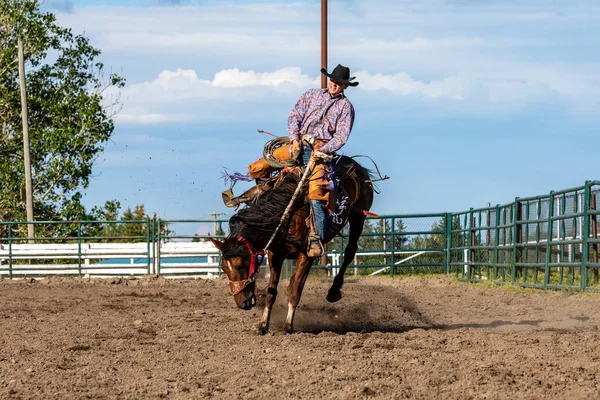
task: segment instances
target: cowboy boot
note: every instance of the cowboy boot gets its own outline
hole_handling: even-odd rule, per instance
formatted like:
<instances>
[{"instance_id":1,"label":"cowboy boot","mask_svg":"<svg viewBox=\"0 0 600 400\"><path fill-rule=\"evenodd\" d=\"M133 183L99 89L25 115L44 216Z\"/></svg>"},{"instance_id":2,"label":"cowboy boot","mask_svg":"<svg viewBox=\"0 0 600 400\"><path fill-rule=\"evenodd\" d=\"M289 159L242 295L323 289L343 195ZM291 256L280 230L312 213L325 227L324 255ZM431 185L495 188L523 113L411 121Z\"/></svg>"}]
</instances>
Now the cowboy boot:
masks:
<instances>
[{"instance_id":1,"label":"cowboy boot","mask_svg":"<svg viewBox=\"0 0 600 400\"><path fill-rule=\"evenodd\" d=\"M228 207L237 208L240 204L249 202L254 200L262 194L268 190L268 185L264 183L255 186L249 189L241 195L233 198L233 193L231 189L227 190L222 193L222 197L224 204Z\"/></svg>"},{"instance_id":2,"label":"cowboy boot","mask_svg":"<svg viewBox=\"0 0 600 400\"><path fill-rule=\"evenodd\" d=\"M318 200L311 200L311 207L314 226L314 230L311 230L311 234L309 238L309 249L307 255L310 257L320 257L323 255L324 251L323 241L325 237L327 212L325 208L325 202Z\"/></svg>"}]
</instances>

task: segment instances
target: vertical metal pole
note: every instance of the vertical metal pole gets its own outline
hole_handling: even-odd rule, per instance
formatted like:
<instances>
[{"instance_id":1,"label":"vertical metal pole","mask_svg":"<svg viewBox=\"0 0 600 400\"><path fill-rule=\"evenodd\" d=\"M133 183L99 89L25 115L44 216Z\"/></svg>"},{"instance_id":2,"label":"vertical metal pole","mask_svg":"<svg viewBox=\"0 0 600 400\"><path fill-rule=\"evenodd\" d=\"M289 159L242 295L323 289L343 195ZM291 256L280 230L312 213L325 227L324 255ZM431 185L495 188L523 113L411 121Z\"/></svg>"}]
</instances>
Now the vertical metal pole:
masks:
<instances>
[{"instance_id":1,"label":"vertical metal pole","mask_svg":"<svg viewBox=\"0 0 600 400\"><path fill-rule=\"evenodd\" d=\"M595 214L591 216L591 232L594 239L598 239L597 215ZM593 262L598 265L599 254L598 256L599 247L597 242L594 242L593 245L594 250L593 257ZM590 210L596 210L596 195L592 193L590 201ZM599 281L599 272L597 267L595 266L593 270L594 280L594 285L597 285Z\"/></svg>"},{"instance_id":2,"label":"vertical metal pole","mask_svg":"<svg viewBox=\"0 0 600 400\"><path fill-rule=\"evenodd\" d=\"M522 218L522 214L521 205L517 196L514 203L512 215L513 219L513 223L514 231L512 240L513 246L513 257L512 280L513 284L516 280L517 263L520 261L519 250L517 244L522 242L522 232L520 222Z\"/></svg>"},{"instance_id":3,"label":"vertical metal pole","mask_svg":"<svg viewBox=\"0 0 600 400\"><path fill-rule=\"evenodd\" d=\"M24 62L24 56L23 43L21 39L18 39L18 58L21 95L21 100L23 132L24 160L25 176L26 202L26 212L28 224L27 223L29 243L32 243L35 236L35 226L31 223L34 221L33 208L32 183L29 140L27 99L25 79Z\"/></svg>"},{"instance_id":4,"label":"vertical metal pole","mask_svg":"<svg viewBox=\"0 0 600 400\"><path fill-rule=\"evenodd\" d=\"M328 18L327 11L328 13L327 4L327 0L321 0L321 68L327 69L327 55L328 51L327 46L327 26ZM327 88L327 77L323 74L321 74L321 88Z\"/></svg>"},{"instance_id":5,"label":"vertical metal pole","mask_svg":"<svg viewBox=\"0 0 600 400\"><path fill-rule=\"evenodd\" d=\"M468 275L468 279L471 280L472 278L473 264L475 261L475 249L473 248L475 244L475 219L473 216L473 209L471 208L469 212L469 225L470 229L469 246L469 252Z\"/></svg>"},{"instance_id":6,"label":"vertical metal pole","mask_svg":"<svg viewBox=\"0 0 600 400\"><path fill-rule=\"evenodd\" d=\"M453 213L447 213L445 218L446 220L445 255L446 260L445 265L445 273L449 275L450 273L451 265L452 237L452 231ZM456 246L459 246L458 242Z\"/></svg>"},{"instance_id":7,"label":"vertical metal pole","mask_svg":"<svg viewBox=\"0 0 600 400\"><path fill-rule=\"evenodd\" d=\"M577 238L582 232L582 230L577 228L579 227L578 221L578 217L572 217L572 238L574 242ZM579 211L579 192L576 190L573 199L573 211L576 215ZM574 264L576 257L576 244L571 242L570 247L570 262ZM570 285L573 286L575 277L575 268L574 266L570 268ZM580 272L581 274L581 267ZM581 281L580 286L581 288Z\"/></svg>"},{"instance_id":8,"label":"vertical metal pole","mask_svg":"<svg viewBox=\"0 0 600 400\"><path fill-rule=\"evenodd\" d=\"M78 221L77 229L77 233L78 253L78 274L81 278L82 273L81 266L82 253L81 240L81 223L82 222Z\"/></svg>"},{"instance_id":9,"label":"vertical metal pole","mask_svg":"<svg viewBox=\"0 0 600 400\"><path fill-rule=\"evenodd\" d=\"M530 208L530 201L528 200L525 204L525 219L527 222L524 229L525 231L524 240L522 235L523 231L522 225L520 225L521 229L521 237L520 235L521 242L525 245L522 249L522 261L527 264L529 256L529 230ZM528 278L528 269L525 265L523 268L523 282L527 282Z\"/></svg>"},{"instance_id":10,"label":"vertical metal pole","mask_svg":"<svg viewBox=\"0 0 600 400\"><path fill-rule=\"evenodd\" d=\"M560 206L559 215L566 216L566 195L564 192L560 201ZM560 240L566 240L566 218L562 218L560 221L560 225L559 229L562 233L561 234ZM562 246L561 244L560 249L561 258L559 261L559 265L562 260L562 255L566 246L567 249L567 254L566 258L568 263L570 260L568 255L569 253L568 249L570 245ZM560 265L559 276L559 281L560 285L563 285L564 273L564 267Z\"/></svg>"},{"instance_id":11,"label":"vertical metal pole","mask_svg":"<svg viewBox=\"0 0 600 400\"><path fill-rule=\"evenodd\" d=\"M151 246L153 235L153 224L151 224L150 218L146 219L146 230L147 252L147 274L150 275L151 273Z\"/></svg>"},{"instance_id":12,"label":"vertical metal pole","mask_svg":"<svg viewBox=\"0 0 600 400\"><path fill-rule=\"evenodd\" d=\"M498 267L499 259L498 261L499 255L499 243L500 245L499 239L500 231L499 226L501 222L500 215L500 210L499 205L496 205L495 210L495 232L494 255L494 280L498 280Z\"/></svg>"},{"instance_id":13,"label":"vertical metal pole","mask_svg":"<svg viewBox=\"0 0 600 400\"><path fill-rule=\"evenodd\" d=\"M582 210L583 215L582 220L583 227L582 228L582 236L581 267L581 290L585 289L587 286L587 266L589 250L589 246L588 241L590 232L589 213L590 191L590 181L585 181L584 194Z\"/></svg>"},{"instance_id":14,"label":"vertical metal pole","mask_svg":"<svg viewBox=\"0 0 600 400\"><path fill-rule=\"evenodd\" d=\"M11 279L11 281L13 277L13 273L12 244L12 224L9 222L7 226L8 230L8 234L9 256L9 279Z\"/></svg>"},{"instance_id":15,"label":"vertical metal pole","mask_svg":"<svg viewBox=\"0 0 600 400\"><path fill-rule=\"evenodd\" d=\"M535 259L535 263L540 263L540 222L537 222L536 227L536 238ZM541 217L541 205L542 203L540 199L537 200L536 216L536 220L539 221ZM538 277L538 273L540 268L536 266L534 269L534 283L537 284Z\"/></svg>"},{"instance_id":16,"label":"vertical metal pole","mask_svg":"<svg viewBox=\"0 0 600 400\"><path fill-rule=\"evenodd\" d=\"M490 228L491 222L491 209L490 207L491 205L488 201L487 206L487 210L485 211L486 215L486 228L487 228L485 232L486 238L486 246L489 246L488 247L485 251L485 256L486 256L484 261L489 264L491 260L490 259L490 251L489 247L491 242L491 232ZM486 267L487 273L487 279L490 279L490 274L492 270L489 265Z\"/></svg>"},{"instance_id":17,"label":"vertical metal pole","mask_svg":"<svg viewBox=\"0 0 600 400\"><path fill-rule=\"evenodd\" d=\"M552 190L549 195L548 210L547 230L546 251L545 263L544 284L544 288L546 288L550 281L550 265L552 258L552 249L553 227L553 223L552 219L554 211L554 193ZM560 223L557 219L557 224Z\"/></svg>"},{"instance_id":18,"label":"vertical metal pole","mask_svg":"<svg viewBox=\"0 0 600 400\"><path fill-rule=\"evenodd\" d=\"M160 249L161 237L161 220L159 217L156 221L157 230L156 231L156 238L155 257L156 263L155 268L155 272L158 277L161 273L161 259L160 255L161 251Z\"/></svg>"},{"instance_id":19,"label":"vertical metal pole","mask_svg":"<svg viewBox=\"0 0 600 400\"><path fill-rule=\"evenodd\" d=\"M391 227L391 277L394 278L395 272L395 262L396 242L395 227L396 221L395 217L392 217L391 222L392 226Z\"/></svg>"}]
</instances>

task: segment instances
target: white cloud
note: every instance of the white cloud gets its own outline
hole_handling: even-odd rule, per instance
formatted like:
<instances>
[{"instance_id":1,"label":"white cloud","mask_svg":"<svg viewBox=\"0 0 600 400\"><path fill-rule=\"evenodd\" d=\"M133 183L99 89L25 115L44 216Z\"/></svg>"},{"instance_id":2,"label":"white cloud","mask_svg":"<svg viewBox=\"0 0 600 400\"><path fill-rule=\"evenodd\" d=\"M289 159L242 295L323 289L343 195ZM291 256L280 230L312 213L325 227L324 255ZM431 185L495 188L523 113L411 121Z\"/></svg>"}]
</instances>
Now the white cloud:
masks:
<instances>
[{"instance_id":1,"label":"white cloud","mask_svg":"<svg viewBox=\"0 0 600 400\"><path fill-rule=\"evenodd\" d=\"M270 72L242 71L237 68L222 70L214 74L212 79L201 79L194 70L179 69L175 71L166 70L159 73L158 77L152 81L129 85L121 93L124 103L124 111L115 118L120 122L131 124L151 124L192 121L204 118L208 115L214 116L214 110L218 109L217 101L223 105L232 102L250 104L261 98L285 97L290 104L305 90L319 85L320 77L309 77L298 67L288 67ZM412 78L405 72L389 75L379 73L371 75L366 71L360 71L355 74L361 83L360 88L367 91L384 90L396 96L415 96L427 98L444 98L454 100L464 99L464 85L459 79L452 77L426 82L419 81ZM201 109L201 104L208 104L212 110L207 113L189 113L194 109ZM107 96L115 96L114 92L108 92Z\"/></svg>"},{"instance_id":2,"label":"white cloud","mask_svg":"<svg viewBox=\"0 0 600 400\"><path fill-rule=\"evenodd\" d=\"M571 7L559 4L548 5L542 0L524 3L515 1L484 3L468 0L419 2L404 0L366 0L352 3L335 1L330 3L329 55L330 69L339 62L350 66L361 83L357 90L382 94L384 101L416 101L430 107L449 107L461 100L461 111L473 105L473 113L502 111L499 107L512 111L549 99L556 99L570 111L593 113L600 101L600 57L596 51L599 34L600 9L591 2L579 2ZM60 14L60 21L85 32L107 57L128 65L125 71L129 84L123 92L125 107L120 122L143 124L201 120L239 111L245 106L281 100L291 104L305 88L318 85L320 26L319 2L273 3L260 2L245 4L224 1L218 4L197 4L193 6L136 8L120 7L76 7L73 14Z\"/></svg>"},{"instance_id":3,"label":"white cloud","mask_svg":"<svg viewBox=\"0 0 600 400\"><path fill-rule=\"evenodd\" d=\"M200 78L195 70L179 69L174 71L164 70L153 80L130 85L121 91L125 110L115 118L120 122L127 124L155 124L219 119L233 114L238 115L262 103L265 109L278 102L291 105L305 89L319 86L320 76L310 77L298 67L287 67L269 72L258 72L251 70L227 69L216 72L211 79ZM426 107L428 100L440 100L446 103L437 102L432 106L439 107L445 104L451 109L458 110L451 104L463 101L467 104L459 108L461 113L472 106L472 114L478 114L487 110L492 113L515 112L537 102L555 99L571 105L572 110L579 112L592 112L597 105L600 92L600 77L596 75L583 75L552 69L525 68L518 71L499 64L496 69L476 72L469 76L461 75L442 76L435 79L420 80L403 71L388 74L363 70L355 73L360 85L351 91L378 92L378 100L390 103L403 101L420 102ZM116 93L108 91L107 97L114 97Z\"/></svg>"},{"instance_id":4,"label":"white cloud","mask_svg":"<svg viewBox=\"0 0 600 400\"><path fill-rule=\"evenodd\" d=\"M216 87L222 87L226 88L239 87L262 86L274 87L284 84L290 84L302 87L319 84L319 78L312 79L306 75L302 75L300 67L288 67L269 73L257 73L254 71L241 71L236 68L228 70L224 70L216 73L212 85Z\"/></svg>"},{"instance_id":5,"label":"white cloud","mask_svg":"<svg viewBox=\"0 0 600 400\"><path fill-rule=\"evenodd\" d=\"M357 79L365 90L386 90L394 94L402 96L416 95L428 98L445 98L457 100L463 100L465 95L465 85L461 80L456 77L452 77L426 82L419 81L411 78L409 74L405 72L401 72L391 75L386 75L379 73L372 75L365 71L360 71L356 73Z\"/></svg>"}]
</instances>

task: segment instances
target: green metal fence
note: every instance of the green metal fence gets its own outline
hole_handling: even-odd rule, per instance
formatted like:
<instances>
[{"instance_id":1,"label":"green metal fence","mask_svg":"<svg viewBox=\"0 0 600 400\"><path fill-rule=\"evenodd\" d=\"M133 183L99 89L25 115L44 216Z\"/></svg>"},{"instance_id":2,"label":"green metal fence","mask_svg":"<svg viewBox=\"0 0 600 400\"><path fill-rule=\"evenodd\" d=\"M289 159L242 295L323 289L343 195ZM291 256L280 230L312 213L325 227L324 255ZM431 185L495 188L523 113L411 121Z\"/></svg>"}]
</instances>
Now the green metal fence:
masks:
<instances>
[{"instance_id":1,"label":"green metal fence","mask_svg":"<svg viewBox=\"0 0 600 400\"><path fill-rule=\"evenodd\" d=\"M550 193L546 195L515 199L513 203L452 214L453 224L451 232L450 259L449 267L458 279L473 281L490 280L497 283L512 283L527 287L599 290L599 243L597 223L599 205L600 181L588 181L583 186Z\"/></svg>"},{"instance_id":2,"label":"green metal fence","mask_svg":"<svg viewBox=\"0 0 600 400\"><path fill-rule=\"evenodd\" d=\"M368 219L358 244L359 248L349 267L354 274L385 275L393 277L399 274L428 273L443 273L455 275L457 279L468 281L490 281L499 284L509 283L538 288L565 288L583 290L600 290L599 236L597 220L600 213L600 181L588 181L581 187L551 192L545 195L516 199L508 204L468 210L463 212L402 215L389 215ZM40 231L54 231L52 236L36 236L36 242L75 243L79 248L78 256L66 262L82 267L81 246L92 241L134 241L147 243L147 273L168 274L170 267L161 265L160 248L167 243L177 242L206 241L210 235L221 238L229 234L227 220L172 220L150 219L131 221L34 222ZM0 222L0 274L12 276L13 267L21 261L13 259L12 246L21 243L27 243L27 222ZM326 266L333 274L343 262L343 252L348 240L348 226L328 245ZM136 223L139 228L128 231L130 235L118 236L112 226L123 226ZM47 229L51 225L60 226L58 235L56 229ZM157 259L151 259L150 254L156 254ZM179 235L175 232L193 232ZM288 270L294 266L289 261Z\"/></svg>"},{"instance_id":3,"label":"green metal fence","mask_svg":"<svg viewBox=\"0 0 600 400\"><path fill-rule=\"evenodd\" d=\"M444 213L436 214L388 215L374 218L368 218L359 241L357 254L352 261L348 268L356 268L355 272L362 274L388 274L392 277L398 274L421 273L448 273L447 228L449 214ZM328 253L331 257L333 268L343 263L343 250L348 240L348 226L342 232L341 236L328 244Z\"/></svg>"}]
</instances>

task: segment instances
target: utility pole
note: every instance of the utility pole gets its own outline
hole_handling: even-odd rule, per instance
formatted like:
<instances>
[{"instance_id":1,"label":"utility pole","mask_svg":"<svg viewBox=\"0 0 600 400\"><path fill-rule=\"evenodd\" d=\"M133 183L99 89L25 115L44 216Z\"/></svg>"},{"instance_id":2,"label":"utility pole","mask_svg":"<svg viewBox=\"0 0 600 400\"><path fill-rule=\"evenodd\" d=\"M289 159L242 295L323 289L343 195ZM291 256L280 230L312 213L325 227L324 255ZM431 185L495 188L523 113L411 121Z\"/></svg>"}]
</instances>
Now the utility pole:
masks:
<instances>
[{"instance_id":1,"label":"utility pole","mask_svg":"<svg viewBox=\"0 0 600 400\"><path fill-rule=\"evenodd\" d=\"M328 9L327 4L327 0L321 0L321 68L327 69L327 55L328 51L327 46L327 41L328 14L327 16ZM327 85L327 77L323 74L321 74L321 87L326 89Z\"/></svg>"},{"instance_id":2,"label":"utility pole","mask_svg":"<svg viewBox=\"0 0 600 400\"><path fill-rule=\"evenodd\" d=\"M217 217L221 215L225 215L225 213L219 213L216 211L211 212L213 213L209 213L207 214L213 216L214 222L214 224L213 235L216 236L217 228Z\"/></svg>"},{"instance_id":3,"label":"utility pole","mask_svg":"<svg viewBox=\"0 0 600 400\"><path fill-rule=\"evenodd\" d=\"M34 220L33 209L32 182L29 141L28 116L27 100L25 79L24 60L24 54L23 43L21 39L18 39L18 56L19 72L21 95L22 112L23 136L24 154L26 201L26 211L29 243L33 242L35 235L35 227L33 223Z\"/></svg>"},{"instance_id":4,"label":"utility pole","mask_svg":"<svg viewBox=\"0 0 600 400\"><path fill-rule=\"evenodd\" d=\"M327 62L328 64L327 56L328 50L327 46L328 38L327 40L328 16L328 5L327 0L321 0L321 68L327 69ZM327 248L327 244L324 244L324 250L323 254L320 258L320 264L326 266L328 261L326 252ZM323 74L321 74L321 88L327 88L327 77Z\"/></svg>"}]
</instances>

